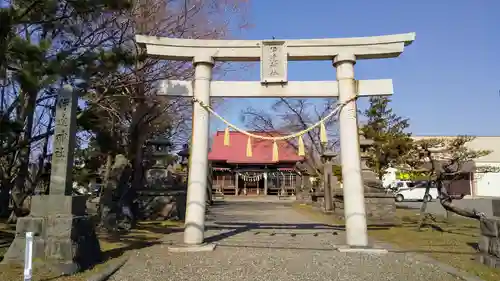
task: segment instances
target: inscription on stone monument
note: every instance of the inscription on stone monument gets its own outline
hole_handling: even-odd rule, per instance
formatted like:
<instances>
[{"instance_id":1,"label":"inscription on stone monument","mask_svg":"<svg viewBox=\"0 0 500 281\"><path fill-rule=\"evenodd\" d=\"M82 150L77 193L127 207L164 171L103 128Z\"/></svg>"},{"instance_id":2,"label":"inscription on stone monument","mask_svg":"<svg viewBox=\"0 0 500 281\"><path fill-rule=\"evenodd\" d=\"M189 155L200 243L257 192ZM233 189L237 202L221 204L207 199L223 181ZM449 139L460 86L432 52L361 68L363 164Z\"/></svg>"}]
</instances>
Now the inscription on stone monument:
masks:
<instances>
[{"instance_id":1,"label":"inscription on stone monument","mask_svg":"<svg viewBox=\"0 0 500 281\"><path fill-rule=\"evenodd\" d=\"M59 94L56 106L55 131L53 139L52 169L50 183L50 194L67 195L71 195L72 189L72 171L75 143L77 97L73 97L73 90L71 86L65 85Z\"/></svg>"},{"instance_id":2,"label":"inscription on stone monument","mask_svg":"<svg viewBox=\"0 0 500 281\"><path fill-rule=\"evenodd\" d=\"M261 48L261 83L287 83L287 60L286 41L276 41L262 41Z\"/></svg>"}]
</instances>

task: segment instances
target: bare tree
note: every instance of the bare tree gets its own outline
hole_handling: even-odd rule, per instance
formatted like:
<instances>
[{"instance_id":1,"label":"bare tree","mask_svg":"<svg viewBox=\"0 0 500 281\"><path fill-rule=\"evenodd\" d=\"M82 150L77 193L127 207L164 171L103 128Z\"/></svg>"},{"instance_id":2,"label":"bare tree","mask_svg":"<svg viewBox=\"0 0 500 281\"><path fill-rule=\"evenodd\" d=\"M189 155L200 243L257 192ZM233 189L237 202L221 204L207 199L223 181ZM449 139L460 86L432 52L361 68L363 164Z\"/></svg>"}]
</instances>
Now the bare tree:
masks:
<instances>
[{"instance_id":1,"label":"bare tree","mask_svg":"<svg viewBox=\"0 0 500 281\"><path fill-rule=\"evenodd\" d=\"M191 104L189 100L156 97L157 81L163 79L189 79L193 72L191 65L186 63L166 62L146 57L145 51L135 44L134 34L190 38L226 38L232 31L247 27L245 15L247 0L159 0L123 1L59 1L55 7L52 2L34 0L5 2L8 8L0 8L1 27L0 37L0 182L3 198L7 200L12 189L14 204L13 220L22 213L22 205L34 184L27 179L37 181L41 176L29 177L29 167L33 161L41 165L48 160L53 129L54 103L59 89L63 83L71 83L86 102L78 116L79 128L91 132L90 137L107 137L115 154L122 149L127 157L136 167L140 166L142 147L146 138L152 135L165 133L180 144L189 137ZM225 65L217 65L220 72L226 69ZM105 135L105 131L117 133Z\"/></svg>"},{"instance_id":2,"label":"bare tree","mask_svg":"<svg viewBox=\"0 0 500 281\"><path fill-rule=\"evenodd\" d=\"M100 125L105 130L112 125L122 133L117 135L133 168L132 186L136 187L141 186L143 177L142 164L144 142L153 135L161 135L169 137L174 145L180 145L188 140L191 123L191 101L183 98L163 97L157 96L158 87L157 82L164 79L190 79L194 73L191 63L166 61L148 57L145 51L135 43L135 34L142 34L156 36L207 39L216 39L226 37L235 23L238 28L244 27L246 1L231 0L216 0L206 1L194 0L176 1L154 0L142 0L136 2L132 10L118 21L116 28L123 31L123 35L118 39L124 53L130 56L130 62L123 65L119 71L92 75L90 86L92 90L86 97L89 108L95 111L94 116L100 119L104 115L109 120L113 117L115 121ZM216 71L223 71L225 66L217 65Z\"/></svg>"}]
</instances>

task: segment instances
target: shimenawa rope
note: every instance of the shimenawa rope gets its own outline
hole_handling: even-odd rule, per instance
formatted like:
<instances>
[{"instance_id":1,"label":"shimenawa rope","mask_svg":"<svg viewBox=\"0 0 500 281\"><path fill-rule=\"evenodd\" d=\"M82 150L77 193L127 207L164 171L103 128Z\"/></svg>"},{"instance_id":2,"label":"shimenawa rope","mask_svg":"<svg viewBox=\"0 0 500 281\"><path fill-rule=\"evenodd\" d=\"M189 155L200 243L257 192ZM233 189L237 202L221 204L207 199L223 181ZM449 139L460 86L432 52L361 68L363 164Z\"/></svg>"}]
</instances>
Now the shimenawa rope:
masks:
<instances>
[{"instance_id":1,"label":"shimenawa rope","mask_svg":"<svg viewBox=\"0 0 500 281\"><path fill-rule=\"evenodd\" d=\"M229 147L229 127L249 137L247 143L247 149L246 153L247 157L252 157L252 149L251 138L273 141L273 161L278 162L278 147L276 142L282 140L288 140L294 138L298 138L298 156L305 156L305 150L302 136L320 125L320 140L323 144L327 142L327 138L326 129L324 124L326 120L337 114L342 108L350 102L354 101L358 98L357 94L356 96L344 102L339 104L328 114L320 120L307 128L301 131L291 134L283 136L273 137L254 134L242 129L231 123L224 118L210 107L195 97L192 100L197 103L203 108L226 124L227 126L224 137L224 145Z\"/></svg>"}]
</instances>

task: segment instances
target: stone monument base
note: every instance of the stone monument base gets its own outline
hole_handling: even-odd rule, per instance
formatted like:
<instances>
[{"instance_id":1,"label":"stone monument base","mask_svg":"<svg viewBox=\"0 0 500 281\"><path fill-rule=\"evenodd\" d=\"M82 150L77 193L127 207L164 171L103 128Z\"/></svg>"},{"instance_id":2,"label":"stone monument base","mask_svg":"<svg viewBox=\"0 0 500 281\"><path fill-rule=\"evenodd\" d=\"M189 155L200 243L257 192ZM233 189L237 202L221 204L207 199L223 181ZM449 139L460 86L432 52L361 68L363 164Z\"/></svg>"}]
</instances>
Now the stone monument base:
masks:
<instances>
[{"instance_id":1,"label":"stone monument base","mask_svg":"<svg viewBox=\"0 0 500 281\"><path fill-rule=\"evenodd\" d=\"M47 195L49 196L33 196L30 216L18 218L16 228L15 238L5 255L2 263L24 264L25 240L26 232L33 232L34 238L33 252L34 263L42 262L61 274L71 274L91 267L102 260L102 253L92 220L86 213L86 196Z\"/></svg>"},{"instance_id":2,"label":"stone monument base","mask_svg":"<svg viewBox=\"0 0 500 281\"><path fill-rule=\"evenodd\" d=\"M342 246L338 247L337 251L344 253L350 253L379 254L387 254L388 250L387 249L371 247L369 246L363 247L359 247L351 246L345 245L347 246Z\"/></svg>"},{"instance_id":3,"label":"stone monument base","mask_svg":"<svg viewBox=\"0 0 500 281\"><path fill-rule=\"evenodd\" d=\"M168 247L168 251L171 252L179 253L186 252L207 252L214 251L216 247L216 244L210 243L202 243L204 244L196 245L189 245L185 244L181 245L173 245Z\"/></svg>"}]
</instances>

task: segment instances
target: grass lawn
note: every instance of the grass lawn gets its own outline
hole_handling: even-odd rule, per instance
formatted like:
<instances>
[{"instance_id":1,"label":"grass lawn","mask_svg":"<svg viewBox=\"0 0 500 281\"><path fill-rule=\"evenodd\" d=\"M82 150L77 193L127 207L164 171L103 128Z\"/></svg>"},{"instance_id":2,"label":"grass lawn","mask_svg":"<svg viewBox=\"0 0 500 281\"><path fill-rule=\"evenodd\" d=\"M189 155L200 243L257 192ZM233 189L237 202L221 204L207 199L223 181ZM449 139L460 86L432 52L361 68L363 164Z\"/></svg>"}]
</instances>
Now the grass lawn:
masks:
<instances>
[{"instance_id":1,"label":"grass lawn","mask_svg":"<svg viewBox=\"0 0 500 281\"><path fill-rule=\"evenodd\" d=\"M402 209L397 208L397 216L402 220L402 225L397 227L369 229L369 236L379 241L388 243L397 247L399 250L423 254L431 257L441 262L446 263L454 267L470 273L488 281L500 280L500 270L490 268L479 263L479 259L476 249L479 238L479 222L454 215L446 221L443 217L436 216L436 222L426 221L430 224L420 231L416 231L419 220L418 210ZM294 206L296 210L309 216L313 219L329 224L343 224L343 221L315 210L310 206L298 204Z\"/></svg>"},{"instance_id":2,"label":"grass lawn","mask_svg":"<svg viewBox=\"0 0 500 281\"><path fill-rule=\"evenodd\" d=\"M57 277L56 273L52 272L48 269L40 268L35 268L33 274L33 281L51 280L52 281L84 281L91 275L103 270L112 264L120 262L120 258L135 250L161 243L160 240L164 235L179 230L182 226L182 222L168 221L149 221L140 223L135 229L126 235L111 235L103 233L98 233L101 247L104 254L105 261L89 270L72 276ZM4 265L0 265L0 281L15 281L22 280L23 270L22 266ZM7 250L14 235L14 227L9 225L0 224L0 259Z\"/></svg>"}]
</instances>

